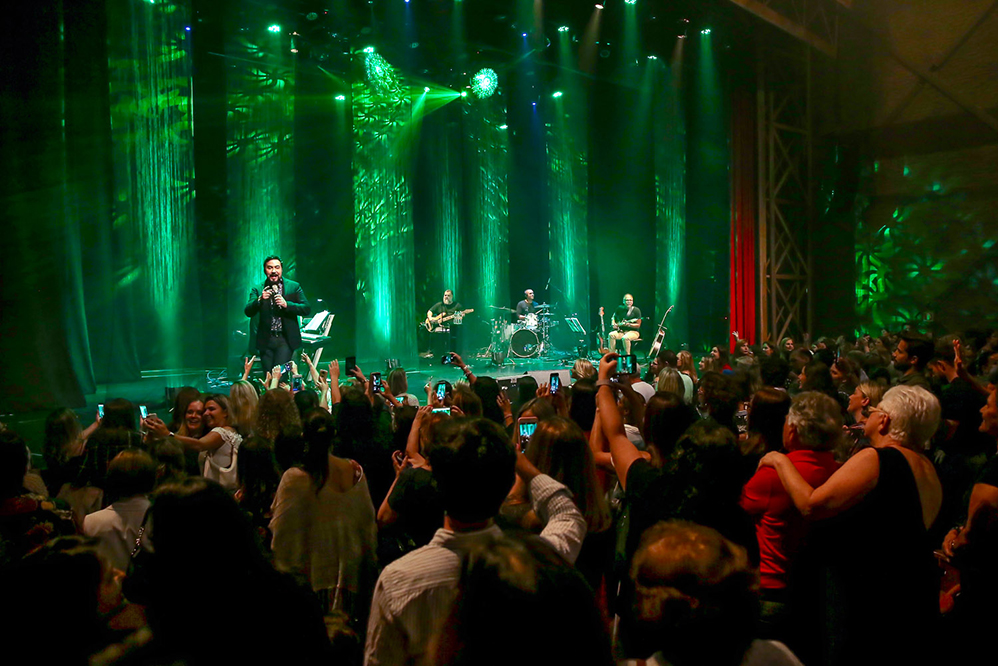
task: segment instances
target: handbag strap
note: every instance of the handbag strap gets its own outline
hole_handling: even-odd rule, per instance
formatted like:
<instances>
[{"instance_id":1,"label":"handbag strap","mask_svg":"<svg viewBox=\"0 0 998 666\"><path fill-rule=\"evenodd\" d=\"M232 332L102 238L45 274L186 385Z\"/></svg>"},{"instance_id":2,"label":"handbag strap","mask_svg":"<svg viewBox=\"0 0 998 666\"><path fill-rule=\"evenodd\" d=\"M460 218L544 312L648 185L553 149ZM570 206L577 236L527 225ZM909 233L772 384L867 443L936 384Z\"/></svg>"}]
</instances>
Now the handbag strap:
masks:
<instances>
[{"instance_id":1,"label":"handbag strap","mask_svg":"<svg viewBox=\"0 0 998 666\"><path fill-rule=\"evenodd\" d=\"M130 554L130 558L135 558L138 553L141 549L142 538L146 529L146 524L149 517L149 510L147 510L143 518L143 520L136 537L133 548Z\"/></svg>"}]
</instances>

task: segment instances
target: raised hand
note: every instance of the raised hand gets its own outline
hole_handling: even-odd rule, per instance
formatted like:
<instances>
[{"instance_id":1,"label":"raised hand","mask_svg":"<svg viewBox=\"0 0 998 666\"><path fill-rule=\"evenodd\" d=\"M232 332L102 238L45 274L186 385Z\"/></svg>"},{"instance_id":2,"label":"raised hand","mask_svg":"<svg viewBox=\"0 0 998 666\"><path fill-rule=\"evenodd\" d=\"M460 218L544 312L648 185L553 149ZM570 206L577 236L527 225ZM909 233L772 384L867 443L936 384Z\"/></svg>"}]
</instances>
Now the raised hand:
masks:
<instances>
[{"instance_id":1,"label":"raised hand","mask_svg":"<svg viewBox=\"0 0 998 666\"><path fill-rule=\"evenodd\" d=\"M328 363L328 370L331 383L336 383L338 384L340 376L340 368L338 360L334 359Z\"/></svg>"},{"instance_id":2,"label":"raised hand","mask_svg":"<svg viewBox=\"0 0 998 666\"><path fill-rule=\"evenodd\" d=\"M245 380L249 375L252 369L252 366L257 359L258 358L254 355L248 358L244 358L244 368L243 379Z\"/></svg>"},{"instance_id":3,"label":"raised hand","mask_svg":"<svg viewBox=\"0 0 998 666\"><path fill-rule=\"evenodd\" d=\"M505 390L500 390L497 400L497 404L503 412L505 416L512 417L511 402Z\"/></svg>"}]
</instances>

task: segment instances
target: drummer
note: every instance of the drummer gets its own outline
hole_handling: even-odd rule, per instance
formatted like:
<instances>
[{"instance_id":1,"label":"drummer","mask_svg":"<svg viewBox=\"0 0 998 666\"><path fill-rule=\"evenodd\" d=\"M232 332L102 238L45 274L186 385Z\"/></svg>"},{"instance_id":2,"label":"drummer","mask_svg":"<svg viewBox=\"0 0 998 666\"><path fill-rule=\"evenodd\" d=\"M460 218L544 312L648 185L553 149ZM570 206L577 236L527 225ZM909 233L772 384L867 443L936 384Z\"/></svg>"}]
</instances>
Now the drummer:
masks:
<instances>
[{"instance_id":1,"label":"drummer","mask_svg":"<svg viewBox=\"0 0 998 666\"><path fill-rule=\"evenodd\" d=\"M525 298L519 302L516 307L516 320L522 324L527 319L527 315L535 313L536 309L537 309L534 300L534 294L533 290L528 288L524 291Z\"/></svg>"}]
</instances>

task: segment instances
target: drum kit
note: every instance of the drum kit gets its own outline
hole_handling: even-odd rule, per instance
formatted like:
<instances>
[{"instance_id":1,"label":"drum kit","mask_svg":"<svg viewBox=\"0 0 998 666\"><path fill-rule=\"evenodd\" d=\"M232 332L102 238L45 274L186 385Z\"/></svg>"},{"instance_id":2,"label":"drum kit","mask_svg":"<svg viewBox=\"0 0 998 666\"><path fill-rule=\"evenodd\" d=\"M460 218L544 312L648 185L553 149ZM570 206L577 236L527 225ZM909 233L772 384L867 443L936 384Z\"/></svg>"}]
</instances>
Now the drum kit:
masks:
<instances>
[{"instance_id":1,"label":"drum kit","mask_svg":"<svg viewBox=\"0 0 998 666\"><path fill-rule=\"evenodd\" d=\"M493 318L492 335L490 350L492 358L500 364L508 357L515 357L524 359L538 358L550 348L550 330L555 324L551 304L540 303L535 306L535 311L525 315L523 320L515 323L510 323L507 314L516 312L511 308L500 306L489 306L499 313Z\"/></svg>"}]
</instances>

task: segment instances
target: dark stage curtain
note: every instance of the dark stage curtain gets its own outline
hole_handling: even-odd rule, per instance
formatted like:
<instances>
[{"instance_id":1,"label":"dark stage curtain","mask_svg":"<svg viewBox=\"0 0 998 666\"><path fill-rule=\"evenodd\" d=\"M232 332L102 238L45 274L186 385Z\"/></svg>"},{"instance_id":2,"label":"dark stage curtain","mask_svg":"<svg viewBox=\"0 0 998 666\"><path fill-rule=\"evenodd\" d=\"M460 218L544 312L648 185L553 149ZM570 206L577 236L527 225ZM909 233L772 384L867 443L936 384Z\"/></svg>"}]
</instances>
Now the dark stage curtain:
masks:
<instances>
[{"instance_id":1,"label":"dark stage curtain","mask_svg":"<svg viewBox=\"0 0 998 666\"><path fill-rule=\"evenodd\" d=\"M757 135L754 92L747 88L739 88L733 91L731 126L731 210L729 271L730 293L730 329L729 344L733 352L735 344L735 334L756 344L757 319L756 240L757 227L756 223L757 213L756 145Z\"/></svg>"},{"instance_id":2,"label":"dark stage curtain","mask_svg":"<svg viewBox=\"0 0 998 666\"><path fill-rule=\"evenodd\" d=\"M131 314L131 298L119 290L120 231L113 228L110 126L106 44L106 7L103 0L78 0L72 3L24 3L10 7L12 25L17 25L0 47L5 79L0 95L0 158L4 177L0 181L0 205L4 212L6 270L0 295L3 333L0 337L3 379L0 391L0 411L31 411L59 406L80 407L101 380L127 381L140 375Z\"/></svg>"}]
</instances>

